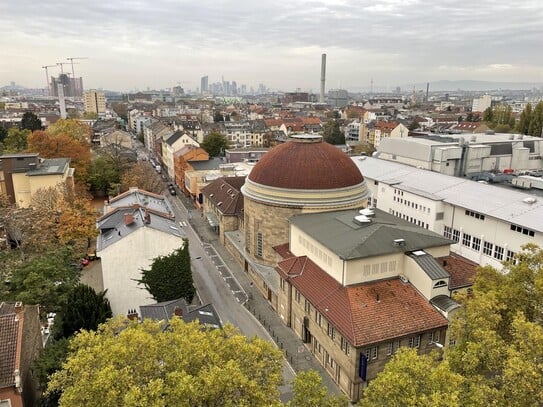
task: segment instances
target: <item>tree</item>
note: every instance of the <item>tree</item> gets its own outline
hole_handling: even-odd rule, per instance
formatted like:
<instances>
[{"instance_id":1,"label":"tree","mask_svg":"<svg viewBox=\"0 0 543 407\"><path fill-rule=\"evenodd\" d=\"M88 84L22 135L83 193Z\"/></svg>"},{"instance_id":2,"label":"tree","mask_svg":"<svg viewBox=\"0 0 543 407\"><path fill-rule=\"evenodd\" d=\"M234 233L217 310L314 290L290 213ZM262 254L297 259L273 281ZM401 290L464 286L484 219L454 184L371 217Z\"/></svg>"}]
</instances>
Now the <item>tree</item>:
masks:
<instances>
[{"instance_id":1,"label":"tree","mask_svg":"<svg viewBox=\"0 0 543 407\"><path fill-rule=\"evenodd\" d=\"M419 124L417 120L415 119L413 119L413 120L408 127L408 130L413 131L411 130L415 130L419 128Z\"/></svg>"},{"instance_id":2,"label":"tree","mask_svg":"<svg viewBox=\"0 0 543 407\"><path fill-rule=\"evenodd\" d=\"M105 296L105 292L96 293L94 289L84 284L77 284L69 293L66 300L62 305L61 310L56 319L60 320L59 327L57 332L57 338L68 338L81 330L97 330L99 325L105 322L112 317L112 311L108 300Z\"/></svg>"},{"instance_id":3,"label":"tree","mask_svg":"<svg viewBox=\"0 0 543 407\"><path fill-rule=\"evenodd\" d=\"M323 137L324 141L334 145L345 144L345 135L341 132L339 124L337 120L331 119L324 125L323 130Z\"/></svg>"},{"instance_id":4,"label":"tree","mask_svg":"<svg viewBox=\"0 0 543 407\"><path fill-rule=\"evenodd\" d=\"M149 320L139 323L122 318L115 318L100 326L97 332L81 331L71 342L69 355L61 370L52 375L48 388L48 392L61 391L60 406L177 406L280 406L278 386L281 382L282 354L272 343L258 338L246 338L229 324L222 330L205 330L196 322L186 324L179 318L172 318L166 330L163 323Z\"/></svg>"},{"instance_id":5,"label":"tree","mask_svg":"<svg viewBox=\"0 0 543 407\"><path fill-rule=\"evenodd\" d=\"M158 194L162 193L164 186L163 182L159 174L152 167L149 162L138 162L123 172L120 182L121 186L120 188L121 192L127 191L131 187L137 187L144 190Z\"/></svg>"},{"instance_id":6,"label":"tree","mask_svg":"<svg viewBox=\"0 0 543 407\"><path fill-rule=\"evenodd\" d=\"M543 366L541 362L543 358L542 333L543 319L541 311L543 307L543 250L533 245L527 245L514 261L505 262L503 271L498 271L489 266L480 269L473 287L473 296L460 298L463 305L451 325L450 336L456 340L456 345L449 350L447 358L453 370L465 378L462 392L465 405L538 405L534 400L543 400Z\"/></svg>"},{"instance_id":7,"label":"tree","mask_svg":"<svg viewBox=\"0 0 543 407\"><path fill-rule=\"evenodd\" d=\"M97 235L95 222L98 214L92 203L90 196L80 187L60 186L39 190L32 198L31 205L35 214L34 218L39 220L43 224L49 223L50 231L54 234L55 242L62 244L68 244L75 245L81 250L86 249L89 245L89 241Z\"/></svg>"},{"instance_id":8,"label":"tree","mask_svg":"<svg viewBox=\"0 0 543 407\"><path fill-rule=\"evenodd\" d=\"M21 129L26 130L34 131L37 130L42 130L42 123L40 119L32 112L25 112L22 117L21 122Z\"/></svg>"},{"instance_id":9,"label":"tree","mask_svg":"<svg viewBox=\"0 0 543 407\"><path fill-rule=\"evenodd\" d=\"M537 137L541 137L542 133L543 125L543 100L536 105L536 106L532 113L528 132L530 136L531 135Z\"/></svg>"},{"instance_id":10,"label":"tree","mask_svg":"<svg viewBox=\"0 0 543 407\"><path fill-rule=\"evenodd\" d=\"M0 143L3 143L4 139L8 136L8 131L4 126L0 124Z\"/></svg>"},{"instance_id":11,"label":"tree","mask_svg":"<svg viewBox=\"0 0 543 407\"><path fill-rule=\"evenodd\" d=\"M17 128L13 127L8 130L8 135L4 138L3 142L4 148L4 153L19 153L24 151L27 147L27 139L30 133L30 130L21 130Z\"/></svg>"},{"instance_id":12,"label":"tree","mask_svg":"<svg viewBox=\"0 0 543 407\"><path fill-rule=\"evenodd\" d=\"M28 304L39 304L45 312L57 311L69 292L79 279L78 269L70 265L74 260L72 250L68 247L61 247L46 253L40 254L19 265L9 272L11 275L9 293L9 298Z\"/></svg>"},{"instance_id":13,"label":"tree","mask_svg":"<svg viewBox=\"0 0 543 407\"><path fill-rule=\"evenodd\" d=\"M57 136L64 135L69 137L83 144L89 144L92 138L93 134L92 128L86 124L81 122L76 119L61 119L47 128L47 133L52 136Z\"/></svg>"},{"instance_id":14,"label":"tree","mask_svg":"<svg viewBox=\"0 0 543 407\"><path fill-rule=\"evenodd\" d=\"M532 106L529 102L521 113L519 118L519 122L517 124L516 130L520 133L526 135L528 135L530 123L532 119Z\"/></svg>"},{"instance_id":15,"label":"tree","mask_svg":"<svg viewBox=\"0 0 543 407\"><path fill-rule=\"evenodd\" d=\"M85 180L87 175L87 168L91 160L92 154L88 142L78 140L62 133L55 135L47 131L36 131L28 137L28 151L38 153L44 158L71 158L71 164L75 169L75 177L79 180Z\"/></svg>"},{"instance_id":16,"label":"tree","mask_svg":"<svg viewBox=\"0 0 543 407\"><path fill-rule=\"evenodd\" d=\"M310 370L312 371L301 372L296 376L293 382L293 399L288 403L288 407L337 407L348 406L349 402L345 395L340 395L336 396L328 394L326 389L322 384L322 378L317 372Z\"/></svg>"},{"instance_id":17,"label":"tree","mask_svg":"<svg viewBox=\"0 0 543 407\"><path fill-rule=\"evenodd\" d=\"M204 140L199 146L204 149L209 155L211 157L216 157L223 153L226 148L228 148L228 141L225 136L217 132L212 132L206 136Z\"/></svg>"},{"instance_id":18,"label":"tree","mask_svg":"<svg viewBox=\"0 0 543 407\"><path fill-rule=\"evenodd\" d=\"M407 407L411 406L424 407L449 407L460 406L460 388L463 378L458 374L452 372L446 362L439 363L437 354L429 355L417 355L417 349L400 348L390 361L386 364L384 369L374 380L370 382L359 404L360 407L375 407L379 406L388 407Z\"/></svg>"},{"instance_id":19,"label":"tree","mask_svg":"<svg viewBox=\"0 0 543 407\"><path fill-rule=\"evenodd\" d=\"M105 196L114 186L119 184L121 175L119 170L113 161L110 156L100 155L93 159L93 160L89 165L87 171L87 176L86 180L91 190L95 192L101 191Z\"/></svg>"},{"instance_id":20,"label":"tree","mask_svg":"<svg viewBox=\"0 0 543 407\"><path fill-rule=\"evenodd\" d=\"M39 383L39 388L42 393L42 397L40 401L40 407L57 406L60 395L60 391L45 395L50 378L52 374L61 369L64 362L68 354L68 340L64 338L57 340L49 340L46 346L34 363L32 370Z\"/></svg>"},{"instance_id":21,"label":"tree","mask_svg":"<svg viewBox=\"0 0 543 407\"><path fill-rule=\"evenodd\" d=\"M493 115L493 111L492 107L488 107L483 113L483 121L487 123L492 123L494 118Z\"/></svg>"},{"instance_id":22,"label":"tree","mask_svg":"<svg viewBox=\"0 0 543 407\"><path fill-rule=\"evenodd\" d=\"M185 238L183 241L183 246L166 256L160 256L154 259L150 269L142 269L142 278L138 282L143 285L157 302L162 302L182 298L191 303L196 291L194 285L191 270L191 262L189 250L189 241Z\"/></svg>"}]
</instances>

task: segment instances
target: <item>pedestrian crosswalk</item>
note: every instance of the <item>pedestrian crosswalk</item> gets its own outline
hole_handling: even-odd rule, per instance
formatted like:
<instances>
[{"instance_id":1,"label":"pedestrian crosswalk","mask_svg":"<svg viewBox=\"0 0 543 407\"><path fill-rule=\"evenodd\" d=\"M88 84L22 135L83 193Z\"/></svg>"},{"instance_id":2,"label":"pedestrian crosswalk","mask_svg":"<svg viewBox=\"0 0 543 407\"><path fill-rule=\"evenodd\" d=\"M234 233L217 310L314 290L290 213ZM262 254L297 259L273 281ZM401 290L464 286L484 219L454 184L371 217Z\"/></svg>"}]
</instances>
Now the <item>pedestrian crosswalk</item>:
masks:
<instances>
[{"instance_id":1,"label":"pedestrian crosswalk","mask_svg":"<svg viewBox=\"0 0 543 407\"><path fill-rule=\"evenodd\" d=\"M179 224L181 227L185 227L188 226L186 222L184 221L180 221Z\"/></svg>"}]
</instances>

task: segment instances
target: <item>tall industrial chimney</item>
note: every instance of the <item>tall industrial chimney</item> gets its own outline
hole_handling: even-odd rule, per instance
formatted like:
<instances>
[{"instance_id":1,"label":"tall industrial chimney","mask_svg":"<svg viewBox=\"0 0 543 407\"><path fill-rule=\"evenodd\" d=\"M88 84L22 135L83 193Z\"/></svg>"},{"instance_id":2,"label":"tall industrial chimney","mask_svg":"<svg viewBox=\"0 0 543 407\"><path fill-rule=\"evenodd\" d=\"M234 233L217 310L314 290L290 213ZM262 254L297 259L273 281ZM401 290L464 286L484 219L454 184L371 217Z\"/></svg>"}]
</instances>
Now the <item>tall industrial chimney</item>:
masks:
<instances>
[{"instance_id":1,"label":"tall industrial chimney","mask_svg":"<svg viewBox=\"0 0 543 407\"><path fill-rule=\"evenodd\" d=\"M321 69L321 74L320 93L319 103L324 103L325 99L325 87L326 67L326 54L322 54Z\"/></svg>"},{"instance_id":2,"label":"tall industrial chimney","mask_svg":"<svg viewBox=\"0 0 543 407\"><path fill-rule=\"evenodd\" d=\"M64 92L64 85L63 85L60 80L57 84L58 94L59 100L60 116L63 120L67 118L66 106Z\"/></svg>"}]
</instances>

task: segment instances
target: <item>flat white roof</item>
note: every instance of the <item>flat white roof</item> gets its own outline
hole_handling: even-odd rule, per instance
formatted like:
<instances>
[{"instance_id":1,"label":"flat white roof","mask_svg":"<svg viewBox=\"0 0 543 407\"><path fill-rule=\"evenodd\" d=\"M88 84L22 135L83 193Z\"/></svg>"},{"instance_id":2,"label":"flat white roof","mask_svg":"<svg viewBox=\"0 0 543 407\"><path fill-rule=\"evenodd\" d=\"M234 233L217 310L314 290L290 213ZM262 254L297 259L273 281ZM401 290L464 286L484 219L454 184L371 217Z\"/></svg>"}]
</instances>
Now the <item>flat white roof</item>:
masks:
<instances>
[{"instance_id":1,"label":"flat white roof","mask_svg":"<svg viewBox=\"0 0 543 407\"><path fill-rule=\"evenodd\" d=\"M353 157L353 162L357 165L364 177L373 180L394 186L399 189L437 201L441 201L499 219L505 222L516 224L543 233L543 198L528 193L492 185L480 183L466 179L446 175L398 163L371 157ZM537 200L533 203L527 203L523 200L531 197Z\"/></svg>"}]
</instances>

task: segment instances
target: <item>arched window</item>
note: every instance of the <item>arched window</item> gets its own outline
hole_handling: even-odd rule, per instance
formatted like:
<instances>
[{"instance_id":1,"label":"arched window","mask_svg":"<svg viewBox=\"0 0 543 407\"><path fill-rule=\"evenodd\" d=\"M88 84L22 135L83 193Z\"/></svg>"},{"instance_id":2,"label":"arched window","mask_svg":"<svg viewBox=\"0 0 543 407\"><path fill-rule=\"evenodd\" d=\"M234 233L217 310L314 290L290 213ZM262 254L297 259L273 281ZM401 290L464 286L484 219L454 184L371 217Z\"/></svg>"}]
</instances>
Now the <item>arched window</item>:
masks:
<instances>
[{"instance_id":1,"label":"arched window","mask_svg":"<svg viewBox=\"0 0 543 407\"><path fill-rule=\"evenodd\" d=\"M435 288L442 287L447 285L446 281L442 280L440 280L435 283L433 287Z\"/></svg>"}]
</instances>

